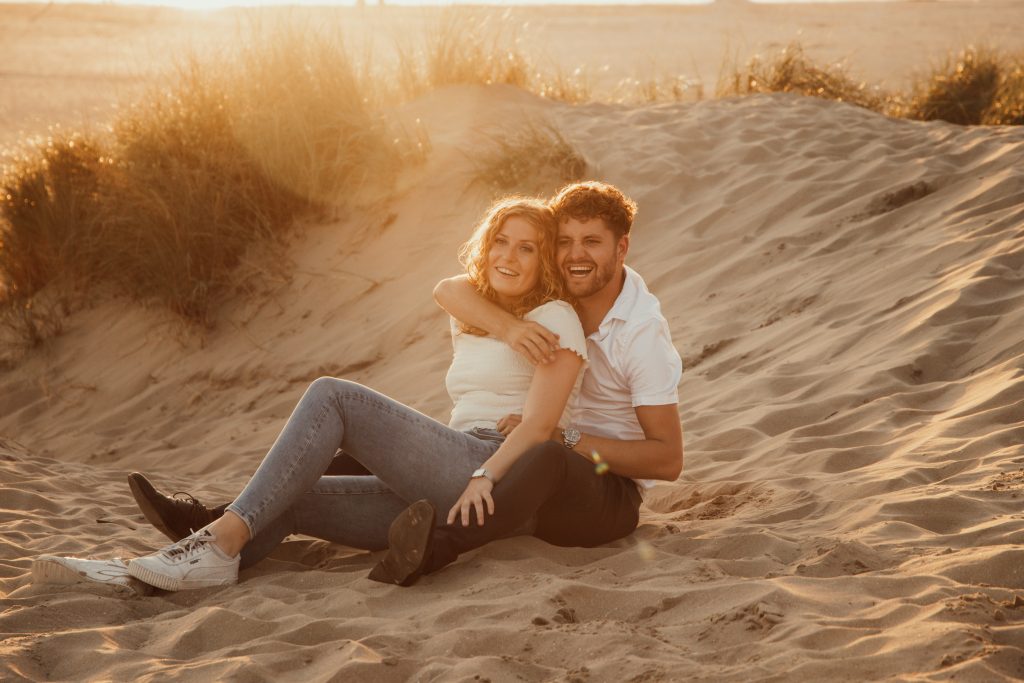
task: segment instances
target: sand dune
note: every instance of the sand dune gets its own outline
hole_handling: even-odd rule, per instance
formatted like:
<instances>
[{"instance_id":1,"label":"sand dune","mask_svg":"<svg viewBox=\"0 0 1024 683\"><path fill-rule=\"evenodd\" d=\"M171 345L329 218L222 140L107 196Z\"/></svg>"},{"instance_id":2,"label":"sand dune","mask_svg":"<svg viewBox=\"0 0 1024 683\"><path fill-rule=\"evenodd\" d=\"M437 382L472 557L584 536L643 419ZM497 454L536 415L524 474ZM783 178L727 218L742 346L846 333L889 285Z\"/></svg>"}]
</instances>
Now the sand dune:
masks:
<instances>
[{"instance_id":1,"label":"sand dune","mask_svg":"<svg viewBox=\"0 0 1024 683\"><path fill-rule=\"evenodd\" d=\"M642 108L554 105L510 89L464 88L442 91L412 106L434 132L435 155L408 178L388 229L373 229L372 215L306 229L290 250L294 276L255 302L239 302L204 343L178 337L156 314L106 303L79 315L50 353L4 374L2 431L27 443L3 447L3 562L5 676L132 679L172 667L184 678L352 675L387 680L447 678L650 680L692 677L727 679L949 677L985 679L1022 676L1024 549L1021 359L1024 131L893 121L847 105L785 95ZM449 352L443 316L432 307L425 284L455 269L453 251L484 200L464 194L454 151L467 144L472 121L533 114L555 119L590 160L595 174L627 188L641 205L631 259L661 299L687 368L681 387L688 462L681 480L654 489L639 532L616 545L590 550L556 549L528 537L495 544L411 589L390 589L365 580L372 556L314 541L292 540L235 588L128 600L25 585L29 559L41 552L131 555L161 541L134 510L122 477L133 466L150 471L165 485L219 501L240 488L309 379L326 372L371 384L441 419L448 408L440 387Z\"/></svg>"},{"instance_id":2,"label":"sand dune","mask_svg":"<svg viewBox=\"0 0 1024 683\"><path fill-rule=\"evenodd\" d=\"M185 332L164 314L107 301L76 314L53 346L0 375L0 679L120 680L145 678L276 680L1014 680L1024 676L1024 307L1024 130L896 121L848 105L783 95L653 106L560 105L508 88L456 87L409 104L405 115L422 118L435 148L424 166L408 170L392 203L299 230L282 265L258 269L259 292L230 303L217 330L203 337ZM123 477L132 469L146 470L163 486L218 503L240 490L309 381L324 373L362 381L442 420L450 408L441 383L451 353L445 318L430 301L429 284L456 270L455 249L487 202L481 191L464 189L469 166L460 150L473 145L480 125L539 115L555 121L588 160L593 175L624 187L641 205L629 260L660 298L686 367L679 394L688 450L683 477L650 492L639 531L614 545L592 549L556 549L532 538L513 538L480 550L407 590L367 581L374 555L307 539L291 539L231 588L132 598L29 583L30 559L41 553L132 556L162 543L136 512Z\"/></svg>"}]
</instances>

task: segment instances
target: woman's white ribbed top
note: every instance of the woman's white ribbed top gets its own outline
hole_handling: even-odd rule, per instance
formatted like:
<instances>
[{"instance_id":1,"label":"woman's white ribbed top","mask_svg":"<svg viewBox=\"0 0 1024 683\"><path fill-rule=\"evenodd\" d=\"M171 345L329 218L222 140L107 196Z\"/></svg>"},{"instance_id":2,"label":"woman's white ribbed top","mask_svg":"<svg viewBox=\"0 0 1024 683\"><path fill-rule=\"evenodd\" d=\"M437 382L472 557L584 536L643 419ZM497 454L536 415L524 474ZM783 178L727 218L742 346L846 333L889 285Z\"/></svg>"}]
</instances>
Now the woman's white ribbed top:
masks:
<instances>
[{"instance_id":1,"label":"woman's white ribbed top","mask_svg":"<svg viewBox=\"0 0 1024 683\"><path fill-rule=\"evenodd\" d=\"M454 405L449 426L460 431L467 431L475 427L496 428L497 420L511 413L522 414L525 400L535 368L522 356L494 337L483 337L461 332L453 318L452 325L454 357L446 377L446 387ZM550 301L528 312L524 318L538 323L559 335L560 345L579 354L585 360L558 424L561 428L572 424L580 387L587 360L586 340L579 319L571 306L563 301Z\"/></svg>"}]
</instances>

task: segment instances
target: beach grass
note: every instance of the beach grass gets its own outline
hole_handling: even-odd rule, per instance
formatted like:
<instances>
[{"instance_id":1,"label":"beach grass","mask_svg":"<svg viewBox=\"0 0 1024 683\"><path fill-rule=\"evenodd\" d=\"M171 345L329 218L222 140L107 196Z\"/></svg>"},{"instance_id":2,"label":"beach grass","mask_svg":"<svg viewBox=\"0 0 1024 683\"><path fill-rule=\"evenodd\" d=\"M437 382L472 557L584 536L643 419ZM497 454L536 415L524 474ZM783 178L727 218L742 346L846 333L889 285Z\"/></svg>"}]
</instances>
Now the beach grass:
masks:
<instances>
[{"instance_id":1,"label":"beach grass","mask_svg":"<svg viewBox=\"0 0 1024 683\"><path fill-rule=\"evenodd\" d=\"M417 41L395 44L393 61L375 65L372 54L354 58L335 32L289 24L266 32L258 27L230 53L183 58L162 82L132 104L122 107L107 129L55 133L28 141L0 180L0 302L4 324L31 347L62 328L53 319L96 291L163 306L190 322L213 326L219 305L231 291L234 270L252 244L279 241L298 217L330 211L367 195L382 196L403 167L424 159L430 148L425 130L404 131L391 115L395 108L430 91L453 85L515 86L546 98L576 105L596 101L656 103L703 99L703 85L680 75L648 75L623 82L613 93L595 93L584 69L545 68L523 50L514 26L490 14L466 8L441 12L436 26ZM967 48L952 54L904 92L888 91L853 77L845 65L816 63L795 43L772 57L756 57L718 81L717 97L782 91L846 102L895 117L969 124L1024 124L1024 60L994 50ZM551 122L539 121L511 129L495 129L471 154L472 182L492 192L542 192L586 174L586 159Z\"/></svg>"},{"instance_id":2,"label":"beach grass","mask_svg":"<svg viewBox=\"0 0 1024 683\"><path fill-rule=\"evenodd\" d=\"M518 127L482 134L482 144L464 152L473 168L470 184L476 184L486 187L495 195L511 193L545 195L552 193L564 184L582 179L587 174L587 161L552 122L541 120L527 120Z\"/></svg>"},{"instance_id":3,"label":"beach grass","mask_svg":"<svg viewBox=\"0 0 1024 683\"><path fill-rule=\"evenodd\" d=\"M81 293L103 287L136 300L161 304L193 323L212 324L216 306L231 284L233 270L249 244L281 235L297 217L352 201L370 185L383 188L414 155L416 143L390 128L369 81L336 39L298 31L278 31L271 41L261 40L227 59L184 59L163 84L120 112L107 131L52 136L29 147L5 172L2 183L0 270L6 307L22 312L34 310L33 302L48 286ZM34 344L41 335L28 327L23 336Z\"/></svg>"},{"instance_id":4,"label":"beach grass","mask_svg":"<svg viewBox=\"0 0 1024 683\"><path fill-rule=\"evenodd\" d=\"M584 71L578 68L568 73L558 65L546 67L522 50L518 27L506 17L474 8L444 8L433 27L422 35L420 40L407 43L396 42L394 48L396 59L393 73L380 74L379 83L398 83L396 90L400 99L409 100L443 87L457 85L508 85L532 92L544 98L575 104L592 101L592 89Z\"/></svg>"},{"instance_id":5,"label":"beach grass","mask_svg":"<svg viewBox=\"0 0 1024 683\"><path fill-rule=\"evenodd\" d=\"M920 120L940 120L962 125L979 125L997 97L1001 78L1001 67L999 55L986 50L969 49L950 56L925 79L916 83L906 116Z\"/></svg>"},{"instance_id":6,"label":"beach grass","mask_svg":"<svg viewBox=\"0 0 1024 683\"><path fill-rule=\"evenodd\" d=\"M488 16L449 10L443 14L437 27L428 34L426 52L423 59L425 85L430 89L463 84L504 84L524 88L529 87L530 73L527 58L519 49L514 31L506 22L491 22Z\"/></svg>"},{"instance_id":7,"label":"beach grass","mask_svg":"<svg viewBox=\"0 0 1024 683\"><path fill-rule=\"evenodd\" d=\"M970 47L950 55L924 79L916 84L905 116L921 120L941 120L963 125L1021 125L1024 121L1024 61L1019 56L1007 55L991 49Z\"/></svg>"},{"instance_id":8,"label":"beach grass","mask_svg":"<svg viewBox=\"0 0 1024 683\"><path fill-rule=\"evenodd\" d=\"M718 96L733 96L772 92L789 92L857 105L892 117L928 121L939 120L961 125L1024 125L1024 57L987 48L971 46L949 54L943 61L917 77L907 91L895 91L868 84L851 76L847 67L841 64L820 64L808 58L800 44L792 44L770 58L754 57L744 67L733 67L729 76L718 83Z\"/></svg>"},{"instance_id":9,"label":"beach grass","mask_svg":"<svg viewBox=\"0 0 1024 683\"><path fill-rule=\"evenodd\" d=\"M865 82L854 80L842 64L821 65L808 58L800 44L791 44L771 58L753 57L743 68L735 68L730 76L718 85L715 93L719 96L730 96L774 92L794 93L849 103L875 110L880 110L885 98L873 91Z\"/></svg>"}]
</instances>

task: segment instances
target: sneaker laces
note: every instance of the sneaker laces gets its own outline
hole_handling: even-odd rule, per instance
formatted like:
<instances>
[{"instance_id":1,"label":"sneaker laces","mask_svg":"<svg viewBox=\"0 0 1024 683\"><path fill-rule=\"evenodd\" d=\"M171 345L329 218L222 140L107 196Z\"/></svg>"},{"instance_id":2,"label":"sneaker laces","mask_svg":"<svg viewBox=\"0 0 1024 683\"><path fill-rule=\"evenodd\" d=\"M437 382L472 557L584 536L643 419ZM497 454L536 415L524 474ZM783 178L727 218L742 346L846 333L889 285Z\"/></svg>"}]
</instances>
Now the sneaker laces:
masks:
<instances>
[{"instance_id":1,"label":"sneaker laces","mask_svg":"<svg viewBox=\"0 0 1024 683\"><path fill-rule=\"evenodd\" d=\"M201 550L206 546L214 542L215 538L209 531L202 529L173 544L163 548L161 552L169 559L173 559L180 554L185 558L196 552Z\"/></svg>"}]
</instances>

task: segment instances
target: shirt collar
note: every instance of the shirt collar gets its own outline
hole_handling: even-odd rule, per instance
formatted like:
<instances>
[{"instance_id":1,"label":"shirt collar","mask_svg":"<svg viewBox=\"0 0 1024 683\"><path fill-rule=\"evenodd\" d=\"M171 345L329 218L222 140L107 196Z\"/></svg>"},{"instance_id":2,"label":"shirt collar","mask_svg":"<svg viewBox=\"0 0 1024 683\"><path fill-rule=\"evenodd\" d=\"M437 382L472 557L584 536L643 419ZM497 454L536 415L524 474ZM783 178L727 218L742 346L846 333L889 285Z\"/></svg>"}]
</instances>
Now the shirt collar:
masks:
<instances>
[{"instance_id":1,"label":"shirt collar","mask_svg":"<svg viewBox=\"0 0 1024 683\"><path fill-rule=\"evenodd\" d=\"M598 329L592 336L596 340L602 339L609 333L613 321L617 320L626 321L630 313L636 304L641 282L640 276L628 266L624 266L625 274L623 286L613 305L603 319Z\"/></svg>"}]
</instances>

